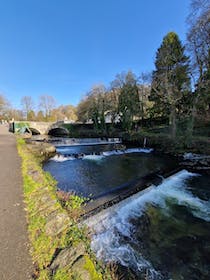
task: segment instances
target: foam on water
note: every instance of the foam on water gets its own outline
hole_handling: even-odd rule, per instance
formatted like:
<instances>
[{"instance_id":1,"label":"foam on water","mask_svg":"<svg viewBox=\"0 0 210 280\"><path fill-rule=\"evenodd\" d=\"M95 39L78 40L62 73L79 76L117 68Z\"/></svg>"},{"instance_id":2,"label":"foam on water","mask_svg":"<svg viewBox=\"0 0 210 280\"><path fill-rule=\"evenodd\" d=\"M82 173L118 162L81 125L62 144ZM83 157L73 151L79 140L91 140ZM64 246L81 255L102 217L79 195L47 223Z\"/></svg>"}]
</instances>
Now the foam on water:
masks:
<instances>
[{"instance_id":1,"label":"foam on water","mask_svg":"<svg viewBox=\"0 0 210 280\"><path fill-rule=\"evenodd\" d=\"M52 161L61 162L68 161L66 160L71 160L80 159L97 161L101 160L105 157L107 157L115 155L120 155L134 153L150 153L154 150L151 148L134 148L122 150L114 150L110 151L102 152L98 155L99 154L86 155L80 154L79 153L77 157L69 155L68 156L68 151L71 151L69 150L64 148L60 148L56 151L61 153L63 154L58 154L51 158Z\"/></svg>"},{"instance_id":2,"label":"foam on water","mask_svg":"<svg viewBox=\"0 0 210 280\"><path fill-rule=\"evenodd\" d=\"M150 278L148 279L162 279L161 275L153 268L151 263L142 256L140 252L135 251L127 242L122 242L123 238L129 239L133 230L133 226L131 222L131 218L139 218L144 212L148 204L156 205L168 211L166 204L166 200L168 200L175 204L187 206L193 215L210 222L210 203L202 200L195 196L187 189L186 182L190 178L199 175L183 170L166 179L157 187L153 186L144 191L139 193L104 211L88 219L86 222L93 232L91 246L95 252L97 257L107 262L111 260L118 262L125 266L129 266L138 272L142 272L146 270Z\"/></svg>"},{"instance_id":3,"label":"foam on water","mask_svg":"<svg viewBox=\"0 0 210 280\"><path fill-rule=\"evenodd\" d=\"M210 158L210 157L209 155L199 154L189 153L185 153L183 156L184 160L197 160L206 159Z\"/></svg>"},{"instance_id":4,"label":"foam on water","mask_svg":"<svg viewBox=\"0 0 210 280\"><path fill-rule=\"evenodd\" d=\"M105 156L119 155L133 153L150 153L154 150L151 148L129 148L131 149L120 150L116 150L104 152L102 154Z\"/></svg>"},{"instance_id":5,"label":"foam on water","mask_svg":"<svg viewBox=\"0 0 210 280\"><path fill-rule=\"evenodd\" d=\"M89 160L98 161L104 158L104 156L102 155L98 155L92 154L94 155L85 155L83 158L83 160Z\"/></svg>"},{"instance_id":6,"label":"foam on water","mask_svg":"<svg viewBox=\"0 0 210 280\"><path fill-rule=\"evenodd\" d=\"M49 160L57 162L62 162L71 160L75 160L76 158L72 156L66 156L59 154L57 154Z\"/></svg>"}]
</instances>

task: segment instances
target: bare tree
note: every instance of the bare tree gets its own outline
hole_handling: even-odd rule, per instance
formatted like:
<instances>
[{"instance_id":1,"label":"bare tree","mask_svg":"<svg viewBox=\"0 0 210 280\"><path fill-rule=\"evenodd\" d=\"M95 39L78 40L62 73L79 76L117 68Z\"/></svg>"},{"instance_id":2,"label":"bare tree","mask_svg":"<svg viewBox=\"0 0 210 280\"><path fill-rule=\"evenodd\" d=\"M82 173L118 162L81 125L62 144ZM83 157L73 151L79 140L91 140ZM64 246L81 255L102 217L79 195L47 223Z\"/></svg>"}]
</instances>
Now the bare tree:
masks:
<instances>
[{"instance_id":1,"label":"bare tree","mask_svg":"<svg viewBox=\"0 0 210 280\"><path fill-rule=\"evenodd\" d=\"M191 56L191 75L193 79L194 87L195 91L193 97L193 103L191 115L191 134L193 131L194 123L195 119L199 114L203 116L209 111L210 105L210 91L209 93L210 80L209 75L210 77L210 2L207 0L191 0L191 9L187 21L189 28L187 35L187 49Z\"/></svg>"},{"instance_id":2,"label":"bare tree","mask_svg":"<svg viewBox=\"0 0 210 280\"><path fill-rule=\"evenodd\" d=\"M26 119L29 120L30 115L33 110L34 106L34 103L31 96L23 96L21 99L21 103L23 110L24 114L26 115Z\"/></svg>"},{"instance_id":3,"label":"bare tree","mask_svg":"<svg viewBox=\"0 0 210 280\"><path fill-rule=\"evenodd\" d=\"M51 113L54 108L55 108L55 104L56 104L55 100L52 96L48 95L42 95L41 97L40 95L40 100L39 105L40 109L44 112L44 114L46 121L50 121Z\"/></svg>"},{"instance_id":4,"label":"bare tree","mask_svg":"<svg viewBox=\"0 0 210 280\"><path fill-rule=\"evenodd\" d=\"M188 17L187 21L189 28L187 35L188 44L187 42L187 48L191 55L191 66L192 74L194 77L195 83L202 81L204 75L208 67L209 52L210 46L210 5L209 1L205 0L192 0L191 5L191 11Z\"/></svg>"},{"instance_id":5,"label":"bare tree","mask_svg":"<svg viewBox=\"0 0 210 280\"><path fill-rule=\"evenodd\" d=\"M9 117L8 113L10 109L10 105L8 100L7 100L3 94L0 94L0 116L4 118L8 118Z\"/></svg>"}]
</instances>

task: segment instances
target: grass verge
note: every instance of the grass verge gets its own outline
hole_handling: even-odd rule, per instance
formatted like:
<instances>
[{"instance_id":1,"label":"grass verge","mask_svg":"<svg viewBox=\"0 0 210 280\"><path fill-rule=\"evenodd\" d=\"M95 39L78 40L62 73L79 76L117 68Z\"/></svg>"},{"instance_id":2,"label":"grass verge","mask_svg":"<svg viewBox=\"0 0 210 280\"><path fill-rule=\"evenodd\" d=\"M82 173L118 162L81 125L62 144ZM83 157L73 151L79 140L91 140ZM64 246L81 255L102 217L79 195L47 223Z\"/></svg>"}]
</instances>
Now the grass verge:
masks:
<instances>
[{"instance_id":1,"label":"grass verge","mask_svg":"<svg viewBox=\"0 0 210 280\"><path fill-rule=\"evenodd\" d=\"M67 248L71 250L79 244L84 244L85 252L83 257L84 261L82 267L89 275L89 279L94 280L111 279L106 271L99 265L90 249L90 243L85 233L84 229L78 228L75 217L75 211L80 211L80 205L83 200L73 196L68 204L68 211L62 207L56 194L56 181L47 173L42 170L42 161L45 157L40 157L37 153L37 147L34 155L32 148L28 146L22 138L17 138L17 145L19 154L22 159L22 170L24 194L24 198L26 206L29 237L31 244L31 253L36 269L33 276L35 279L46 280L65 280L70 279L74 280L85 279L74 271L74 266L62 265L52 272L51 265L56 258L59 252ZM71 214L71 208L74 213L73 218Z\"/></svg>"}]
</instances>

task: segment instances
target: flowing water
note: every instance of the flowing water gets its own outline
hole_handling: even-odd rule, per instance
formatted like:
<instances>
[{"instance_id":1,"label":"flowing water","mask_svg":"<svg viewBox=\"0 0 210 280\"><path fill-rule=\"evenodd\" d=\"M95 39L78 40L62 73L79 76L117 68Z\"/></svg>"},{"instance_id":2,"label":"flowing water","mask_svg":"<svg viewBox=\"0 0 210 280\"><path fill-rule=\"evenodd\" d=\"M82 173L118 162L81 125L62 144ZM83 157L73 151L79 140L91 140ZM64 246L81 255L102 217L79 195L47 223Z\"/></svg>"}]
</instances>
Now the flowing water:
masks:
<instances>
[{"instance_id":1,"label":"flowing water","mask_svg":"<svg viewBox=\"0 0 210 280\"><path fill-rule=\"evenodd\" d=\"M210 176L201 176L184 170L164 180L159 186L150 187L146 190L135 195L113 207L102 212L86 221L92 232L92 240L91 245L97 257L105 262L115 262L130 269L135 272L135 279L206 279L210 279Z\"/></svg>"},{"instance_id":2,"label":"flowing water","mask_svg":"<svg viewBox=\"0 0 210 280\"><path fill-rule=\"evenodd\" d=\"M90 228L91 246L97 257L106 263L116 263L127 272L119 279L174 280L210 280L210 176L197 174L183 170L164 180L157 186L152 186L132 196L90 218L85 221L86 225ZM58 154L44 165L44 169L50 172L57 179L59 188L66 191L73 191L84 196L97 196L123 185L128 187L141 177L149 173L168 167L172 168L177 166L177 161L169 157L161 157L154 154L151 149L140 149L114 150L115 146L110 145L66 147L57 147Z\"/></svg>"},{"instance_id":3,"label":"flowing water","mask_svg":"<svg viewBox=\"0 0 210 280\"><path fill-rule=\"evenodd\" d=\"M152 153L152 149L145 149L137 148L122 150L113 150L114 146L112 145L100 145L96 146L61 147L57 147L58 154L44 165L44 169L52 174L58 182L59 189L66 191L73 191L80 195L87 197L91 196L96 197L112 191L123 186L128 188L137 180L148 173L157 171L162 168L171 167L171 169L177 165L176 160L166 157L160 157Z\"/></svg>"}]
</instances>

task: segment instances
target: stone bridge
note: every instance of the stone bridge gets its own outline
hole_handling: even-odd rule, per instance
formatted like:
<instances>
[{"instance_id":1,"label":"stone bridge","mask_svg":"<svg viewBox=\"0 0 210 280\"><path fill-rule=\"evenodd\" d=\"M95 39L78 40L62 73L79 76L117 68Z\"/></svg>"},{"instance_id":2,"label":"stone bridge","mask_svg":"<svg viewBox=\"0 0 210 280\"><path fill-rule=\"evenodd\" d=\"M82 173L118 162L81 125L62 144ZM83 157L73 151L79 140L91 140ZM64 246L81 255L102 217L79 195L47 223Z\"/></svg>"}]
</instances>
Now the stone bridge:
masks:
<instances>
[{"instance_id":1,"label":"stone bridge","mask_svg":"<svg viewBox=\"0 0 210 280\"><path fill-rule=\"evenodd\" d=\"M69 130L62 126L64 123L64 121L59 121L54 123L52 122L44 122L26 121L27 122L21 121L15 121L10 123L10 131L16 133L23 133L28 132L33 134L34 135L52 135L56 134L67 135L69 134Z\"/></svg>"}]
</instances>

